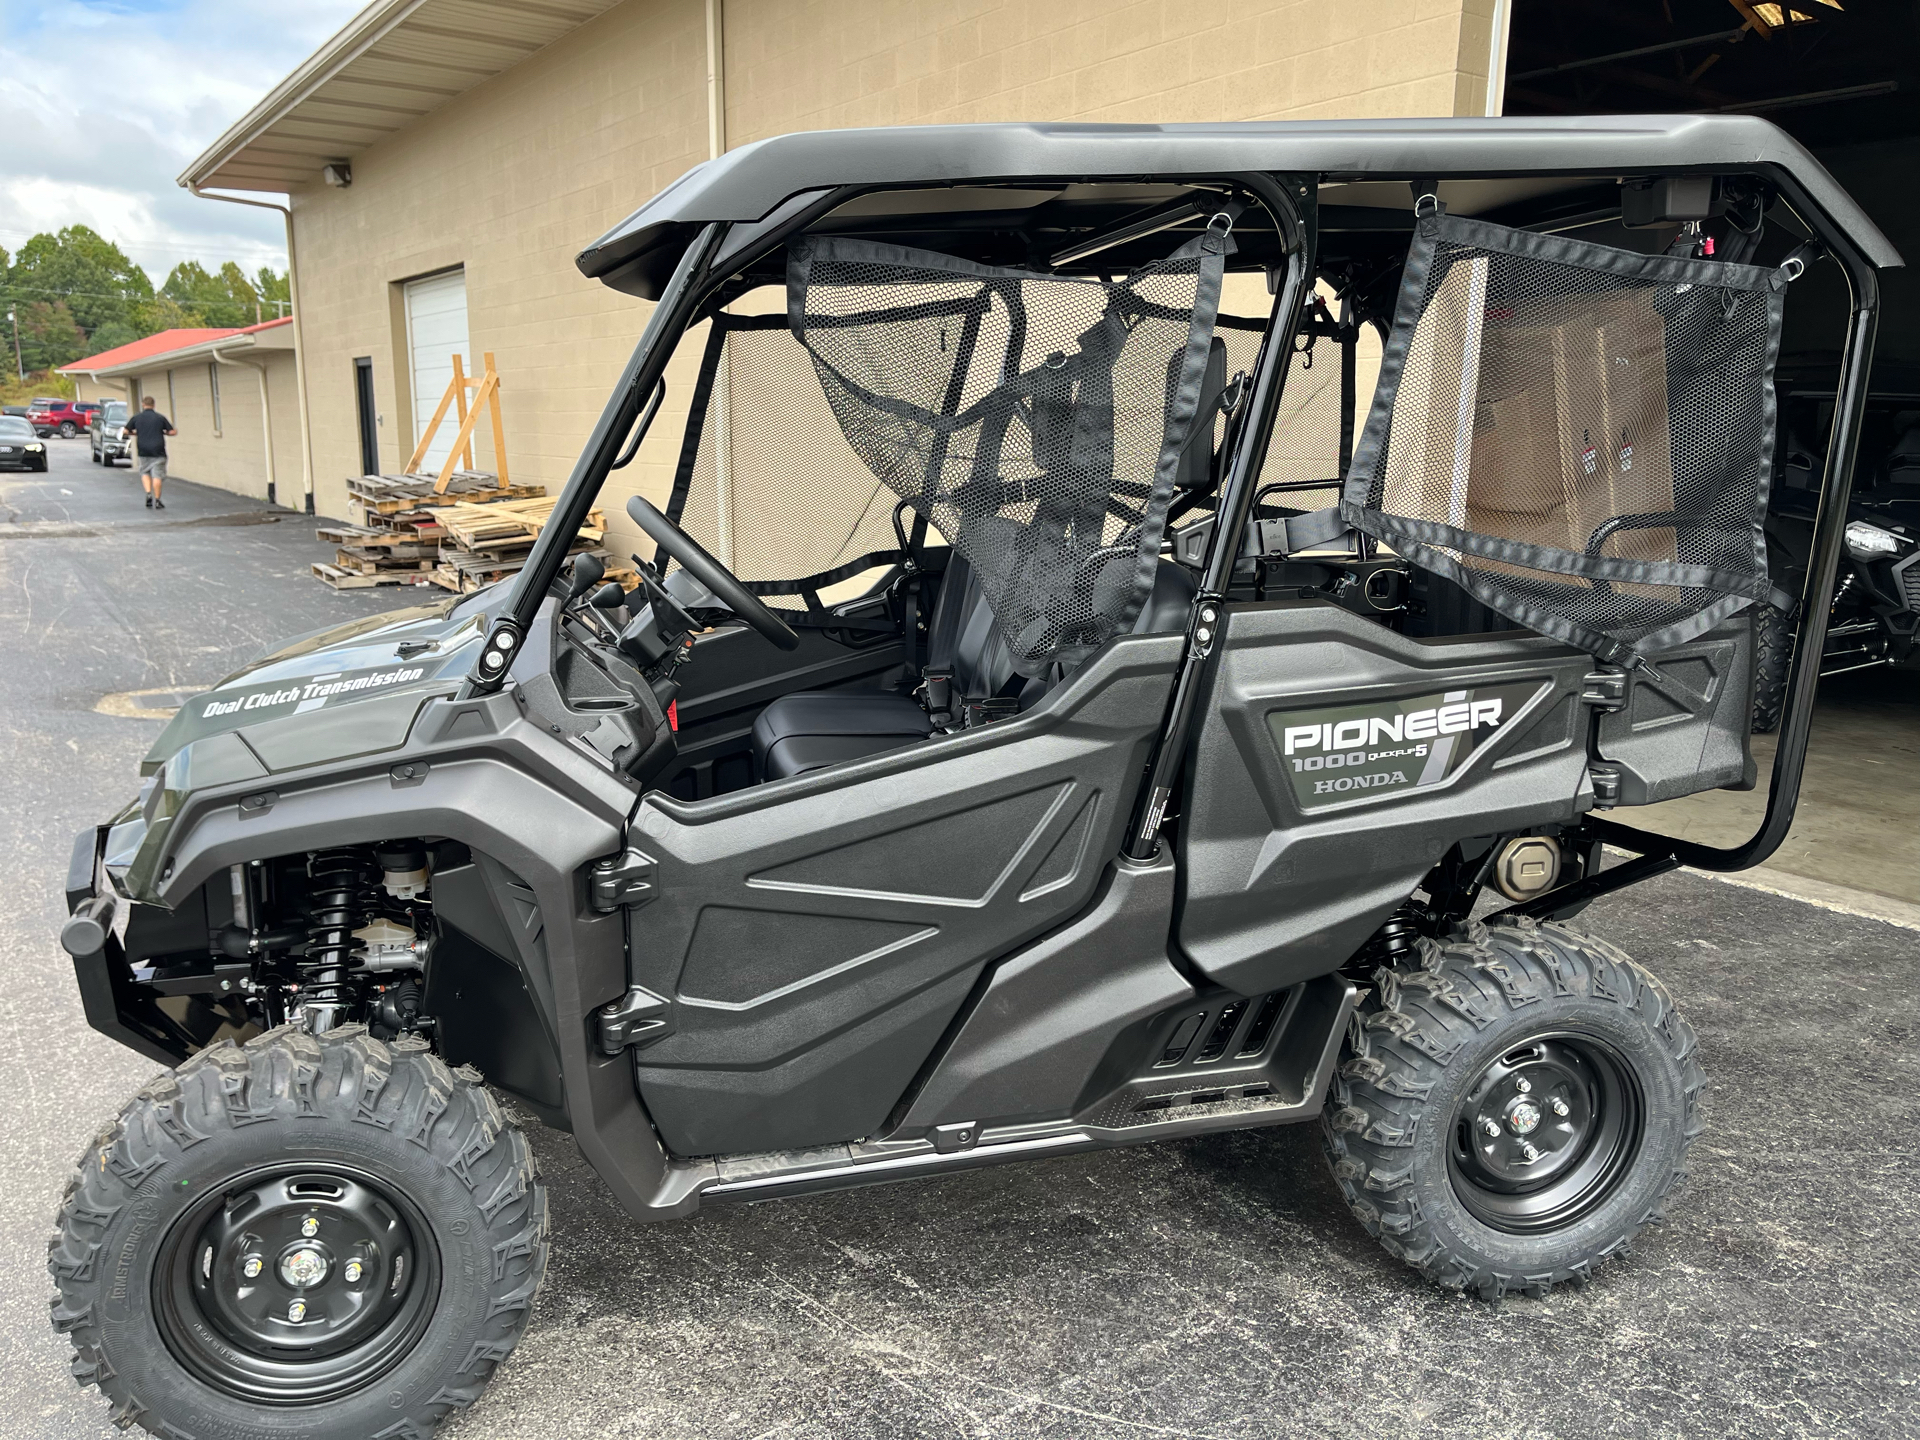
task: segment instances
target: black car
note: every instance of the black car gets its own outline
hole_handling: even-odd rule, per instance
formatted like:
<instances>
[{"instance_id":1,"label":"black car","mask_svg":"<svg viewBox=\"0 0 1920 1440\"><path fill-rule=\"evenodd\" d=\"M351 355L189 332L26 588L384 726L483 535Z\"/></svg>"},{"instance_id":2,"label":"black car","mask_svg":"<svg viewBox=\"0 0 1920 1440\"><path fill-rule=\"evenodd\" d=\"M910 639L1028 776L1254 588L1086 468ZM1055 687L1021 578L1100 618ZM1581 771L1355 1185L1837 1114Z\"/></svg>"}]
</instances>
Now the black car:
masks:
<instances>
[{"instance_id":1,"label":"black car","mask_svg":"<svg viewBox=\"0 0 1920 1440\"><path fill-rule=\"evenodd\" d=\"M46 446L25 418L13 415L0 415L0 469L16 469L43 472L47 470Z\"/></svg>"}]
</instances>

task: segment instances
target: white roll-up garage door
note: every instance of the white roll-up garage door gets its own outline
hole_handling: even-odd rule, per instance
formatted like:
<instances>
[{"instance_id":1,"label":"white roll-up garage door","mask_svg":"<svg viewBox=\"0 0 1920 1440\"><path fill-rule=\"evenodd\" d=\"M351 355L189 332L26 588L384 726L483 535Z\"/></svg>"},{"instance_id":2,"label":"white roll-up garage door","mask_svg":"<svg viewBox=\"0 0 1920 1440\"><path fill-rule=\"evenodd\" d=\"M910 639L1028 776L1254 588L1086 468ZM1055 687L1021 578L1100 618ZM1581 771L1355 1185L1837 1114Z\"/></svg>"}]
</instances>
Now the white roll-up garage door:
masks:
<instances>
[{"instance_id":1,"label":"white roll-up garage door","mask_svg":"<svg viewBox=\"0 0 1920 1440\"><path fill-rule=\"evenodd\" d=\"M466 293L463 270L455 270L405 284L405 294L413 416L413 443L417 444L440 401L452 376L452 356L459 353L466 374L474 374L468 338ZM457 428L456 411L450 408L421 467L436 472L447 456Z\"/></svg>"}]
</instances>

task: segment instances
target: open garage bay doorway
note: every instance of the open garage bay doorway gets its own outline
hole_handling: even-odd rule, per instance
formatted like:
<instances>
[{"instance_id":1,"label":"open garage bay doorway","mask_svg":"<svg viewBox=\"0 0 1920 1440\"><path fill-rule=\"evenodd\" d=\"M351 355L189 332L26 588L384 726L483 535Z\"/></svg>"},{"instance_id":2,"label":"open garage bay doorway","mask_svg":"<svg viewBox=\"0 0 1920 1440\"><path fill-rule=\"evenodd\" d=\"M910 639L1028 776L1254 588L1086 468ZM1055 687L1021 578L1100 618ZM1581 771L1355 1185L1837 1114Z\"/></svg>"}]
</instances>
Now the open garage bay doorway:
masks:
<instances>
[{"instance_id":1,"label":"open garage bay doorway","mask_svg":"<svg viewBox=\"0 0 1920 1440\"><path fill-rule=\"evenodd\" d=\"M1920 255L1920 5L1876 0L1515 0L1503 92L1507 115L1676 112L1753 114L1773 122L1813 151L1914 266ZM1902 641L1920 619L1920 593L1876 593L1872 563L1842 554L1807 765L1793 829L1767 869L1914 904L1920 897L1920 646ZM1769 564L1776 582L1797 594L1805 560L1794 541L1812 529L1811 490L1824 459L1848 296L1838 266L1815 265L1788 298L1778 373L1779 422L1768 526ZM1920 553L1920 277L1910 268L1884 271L1872 383L1848 519L1898 535L1901 555ZM1765 808L1773 738L1764 724L1754 740L1762 778L1755 792L1715 791L1648 808L1633 822L1709 845L1737 845L1753 833ZM1773 264L1802 239L1783 206L1772 207L1754 264ZM1622 231L1613 220L1611 242L1658 250L1676 239L1678 226Z\"/></svg>"}]
</instances>

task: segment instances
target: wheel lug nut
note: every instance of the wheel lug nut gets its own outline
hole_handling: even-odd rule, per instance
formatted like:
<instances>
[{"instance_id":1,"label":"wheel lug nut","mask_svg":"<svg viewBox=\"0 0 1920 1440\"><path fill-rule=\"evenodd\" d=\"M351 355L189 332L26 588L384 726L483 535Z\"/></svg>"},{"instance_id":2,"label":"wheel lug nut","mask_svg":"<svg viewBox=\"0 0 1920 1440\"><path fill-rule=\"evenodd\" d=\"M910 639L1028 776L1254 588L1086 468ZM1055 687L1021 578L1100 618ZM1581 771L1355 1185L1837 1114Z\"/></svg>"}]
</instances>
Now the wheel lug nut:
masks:
<instances>
[{"instance_id":1,"label":"wheel lug nut","mask_svg":"<svg viewBox=\"0 0 1920 1440\"><path fill-rule=\"evenodd\" d=\"M1483 1119L1482 1126L1486 1134L1491 1137L1496 1137L1502 1132L1499 1123L1491 1119Z\"/></svg>"},{"instance_id":2,"label":"wheel lug nut","mask_svg":"<svg viewBox=\"0 0 1920 1440\"><path fill-rule=\"evenodd\" d=\"M1540 1153L1536 1147L1528 1142L1522 1142L1521 1151L1525 1159L1529 1162L1537 1160Z\"/></svg>"},{"instance_id":3,"label":"wheel lug nut","mask_svg":"<svg viewBox=\"0 0 1920 1440\"><path fill-rule=\"evenodd\" d=\"M263 1262L259 1256L248 1256L243 1264L242 1269L243 1276L250 1280L258 1277L263 1269Z\"/></svg>"},{"instance_id":4,"label":"wheel lug nut","mask_svg":"<svg viewBox=\"0 0 1920 1440\"><path fill-rule=\"evenodd\" d=\"M1516 1081L1516 1089L1523 1094L1530 1093L1532 1088L1531 1082L1524 1078L1521 1078Z\"/></svg>"},{"instance_id":5,"label":"wheel lug nut","mask_svg":"<svg viewBox=\"0 0 1920 1440\"><path fill-rule=\"evenodd\" d=\"M348 1283L358 1283L362 1277L364 1270L361 1260L355 1259L348 1262L344 1269L344 1277Z\"/></svg>"},{"instance_id":6,"label":"wheel lug nut","mask_svg":"<svg viewBox=\"0 0 1920 1440\"><path fill-rule=\"evenodd\" d=\"M316 1218L308 1217L301 1222L300 1231L303 1237L310 1238L314 1237L319 1231L319 1223Z\"/></svg>"},{"instance_id":7,"label":"wheel lug nut","mask_svg":"<svg viewBox=\"0 0 1920 1440\"><path fill-rule=\"evenodd\" d=\"M1564 1117L1569 1114L1569 1107L1564 1099L1556 1097L1550 1101L1550 1107L1556 1116Z\"/></svg>"},{"instance_id":8,"label":"wheel lug nut","mask_svg":"<svg viewBox=\"0 0 1920 1440\"><path fill-rule=\"evenodd\" d=\"M287 1315L288 1320L295 1323L301 1322L304 1318L307 1308L304 1301L296 1299L289 1305Z\"/></svg>"}]
</instances>

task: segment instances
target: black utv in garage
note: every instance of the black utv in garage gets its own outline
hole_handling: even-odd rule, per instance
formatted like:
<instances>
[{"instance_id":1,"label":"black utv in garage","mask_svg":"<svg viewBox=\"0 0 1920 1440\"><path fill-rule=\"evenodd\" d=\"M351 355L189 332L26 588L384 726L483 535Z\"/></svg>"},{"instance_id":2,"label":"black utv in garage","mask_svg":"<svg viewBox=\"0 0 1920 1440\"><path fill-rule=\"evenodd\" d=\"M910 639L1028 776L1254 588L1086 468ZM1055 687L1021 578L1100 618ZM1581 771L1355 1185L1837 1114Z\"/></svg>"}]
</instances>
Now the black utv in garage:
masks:
<instances>
[{"instance_id":1,"label":"black utv in garage","mask_svg":"<svg viewBox=\"0 0 1920 1440\"><path fill-rule=\"evenodd\" d=\"M83 1155L57 1218L54 1319L121 1421L173 1436L419 1437L476 1397L524 1329L548 1251L545 1197L525 1139L493 1093L566 1130L633 1217L1316 1117L1352 1213L1389 1251L1438 1283L1491 1298L1584 1277L1662 1213L1702 1124L1695 1038L1663 985L1613 946L1563 924L1596 897L1680 864L1735 870L1766 858L1792 819L1874 333L1877 270L1900 259L1814 159L1754 118L1607 118L1283 125L941 127L790 136L743 148L690 174L581 254L583 273L658 304L526 568L512 585L307 637L185 704L150 754L140 795L75 846L64 934L91 1024L166 1066ZM1794 279L1815 262L1839 266L1855 301L1800 594L1776 590L1761 530L1775 467L1774 359ZM1756 605L1800 617L1766 821L1745 846L1711 850L1634 828L1623 811L1710 788L1750 788ZM568 538L605 490L651 542L632 591L567 558Z\"/></svg>"}]
</instances>

